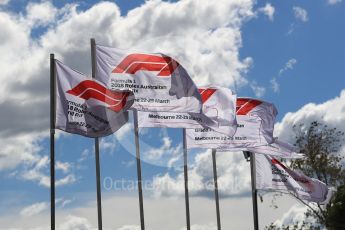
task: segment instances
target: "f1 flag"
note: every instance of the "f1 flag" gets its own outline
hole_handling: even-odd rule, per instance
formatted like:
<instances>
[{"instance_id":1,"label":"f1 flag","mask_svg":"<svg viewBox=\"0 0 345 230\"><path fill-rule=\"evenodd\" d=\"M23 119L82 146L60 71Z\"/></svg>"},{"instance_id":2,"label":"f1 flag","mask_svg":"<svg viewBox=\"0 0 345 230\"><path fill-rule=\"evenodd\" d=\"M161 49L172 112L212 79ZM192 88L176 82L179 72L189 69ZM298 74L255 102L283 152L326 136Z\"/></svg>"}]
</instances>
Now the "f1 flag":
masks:
<instances>
[{"instance_id":1,"label":"f1 flag","mask_svg":"<svg viewBox=\"0 0 345 230\"><path fill-rule=\"evenodd\" d=\"M56 98L56 128L67 132L82 135L88 137L99 137L108 135L115 132L125 124L128 120L128 112L126 112L133 102L133 94L128 91L124 92L118 91L112 91L108 89L102 84L80 73L73 70L55 59L57 89Z\"/></svg>"},{"instance_id":2,"label":"f1 flag","mask_svg":"<svg viewBox=\"0 0 345 230\"><path fill-rule=\"evenodd\" d=\"M210 128L204 128L186 129L187 148L212 148L220 150L218 151L237 150L247 150L248 147L253 147L265 145L272 143L274 141L273 134L274 123L277 111L273 104L255 99L249 98L238 98L236 104L236 112L237 128L234 136L226 136L214 131Z\"/></svg>"},{"instance_id":3,"label":"f1 flag","mask_svg":"<svg viewBox=\"0 0 345 230\"><path fill-rule=\"evenodd\" d=\"M135 101L132 107L140 111L153 111L176 112L191 112L200 113L201 107L201 97L196 86L186 71L177 61L170 57L163 54L157 54L131 53L119 49L96 45L96 79L101 82L109 88L113 90L132 90L135 96Z\"/></svg>"},{"instance_id":4,"label":"f1 flag","mask_svg":"<svg viewBox=\"0 0 345 230\"><path fill-rule=\"evenodd\" d=\"M323 202L326 200L328 191L326 184L316 179L307 177L303 173L294 171L290 169L285 166L279 161L271 156L259 154L255 154L256 174L256 188L259 189L269 190L284 191L292 193L301 199L313 202Z\"/></svg>"},{"instance_id":5,"label":"f1 flag","mask_svg":"<svg viewBox=\"0 0 345 230\"><path fill-rule=\"evenodd\" d=\"M305 154L298 153L294 151L296 151L295 147L289 144L284 142L277 139L275 139L273 143L267 145L252 147L248 147L247 150L248 151L255 153L264 154L281 158L303 158Z\"/></svg>"},{"instance_id":6,"label":"f1 flag","mask_svg":"<svg viewBox=\"0 0 345 230\"><path fill-rule=\"evenodd\" d=\"M236 96L230 89L216 86L211 86L203 88L199 88L202 100L202 113L183 113L161 112L138 112L139 127L157 127L180 128L211 128L216 131L224 134L228 136L233 136L237 126L235 113L236 109Z\"/></svg>"}]
</instances>

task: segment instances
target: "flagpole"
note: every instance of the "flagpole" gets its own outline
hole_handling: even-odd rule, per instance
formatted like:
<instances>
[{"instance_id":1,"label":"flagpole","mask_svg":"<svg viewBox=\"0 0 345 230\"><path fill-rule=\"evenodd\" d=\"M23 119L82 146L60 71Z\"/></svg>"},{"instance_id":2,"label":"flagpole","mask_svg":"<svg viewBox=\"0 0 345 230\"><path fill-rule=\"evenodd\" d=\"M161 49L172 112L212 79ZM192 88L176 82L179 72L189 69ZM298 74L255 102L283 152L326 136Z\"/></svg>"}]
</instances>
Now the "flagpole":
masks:
<instances>
[{"instance_id":1,"label":"flagpole","mask_svg":"<svg viewBox=\"0 0 345 230\"><path fill-rule=\"evenodd\" d=\"M51 199L51 230L55 230L55 112L56 114L55 107L56 109L55 103L56 105L55 96L55 87L56 89L55 80L55 61L54 54L50 54L50 189L51 195L50 193Z\"/></svg>"},{"instance_id":2,"label":"flagpole","mask_svg":"<svg viewBox=\"0 0 345 230\"><path fill-rule=\"evenodd\" d=\"M188 161L187 154L186 135L186 131L184 127L183 130L183 148L184 166L184 177L185 193L185 197L186 215L186 220L187 230L190 230L190 215L189 204L189 200L188 181Z\"/></svg>"},{"instance_id":3,"label":"flagpole","mask_svg":"<svg viewBox=\"0 0 345 230\"><path fill-rule=\"evenodd\" d=\"M99 138L98 137L94 138L95 142L94 141L95 154L95 158L96 178L97 198L97 204L98 222L98 230L102 230L102 214L101 195L101 191L100 172L100 162L99 143ZM91 54L92 74L92 78L95 78L96 65L96 61L95 52L96 46L95 39L91 38Z\"/></svg>"},{"instance_id":4,"label":"flagpole","mask_svg":"<svg viewBox=\"0 0 345 230\"><path fill-rule=\"evenodd\" d=\"M254 229L255 230L259 230L258 215L257 196L256 182L256 178L255 159L255 154L252 152L250 152L250 161L251 177L252 195L253 211Z\"/></svg>"},{"instance_id":5,"label":"flagpole","mask_svg":"<svg viewBox=\"0 0 345 230\"><path fill-rule=\"evenodd\" d=\"M145 230L144 213L143 199L142 188L142 184L141 165L140 157L139 138L139 134L138 129L139 131L138 124L138 114L137 110L133 110L134 129L135 135L136 155L137 164L138 190L139 198L140 216L141 230Z\"/></svg>"},{"instance_id":6,"label":"flagpole","mask_svg":"<svg viewBox=\"0 0 345 230\"><path fill-rule=\"evenodd\" d=\"M213 165L214 183L214 187L215 195L216 207L217 225L217 229L220 230L221 230L220 212L219 203L218 185L217 178L216 158L216 149L212 149L212 159Z\"/></svg>"}]
</instances>

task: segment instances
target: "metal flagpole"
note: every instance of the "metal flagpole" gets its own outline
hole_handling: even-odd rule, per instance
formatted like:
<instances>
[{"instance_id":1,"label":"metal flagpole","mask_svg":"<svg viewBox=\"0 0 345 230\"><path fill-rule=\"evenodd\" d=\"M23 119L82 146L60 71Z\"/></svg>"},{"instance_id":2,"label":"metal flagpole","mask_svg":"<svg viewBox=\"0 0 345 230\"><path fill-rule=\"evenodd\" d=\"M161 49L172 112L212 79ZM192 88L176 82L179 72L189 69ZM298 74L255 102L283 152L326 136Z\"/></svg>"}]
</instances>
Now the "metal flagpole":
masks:
<instances>
[{"instance_id":1,"label":"metal flagpole","mask_svg":"<svg viewBox=\"0 0 345 230\"><path fill-rule=\"evenodd\" d=\"M184 127L183 130L183 148L184 166L184 176L185 194L185 198L186 214L186 218L187 230L190 230L190 217L189 204L189 200L188 181L188 165L187 167L188 161L187 154L186 135L186 131Z\"/></svg>"},{"instance_id":2,"label":"metal flagpole","mask_svg":"<svg viewBox=\"0 0 345 230\"><path fill-rule=\"evenodd\" d=\"M51 208L51 230L55 230L55 115L55 107L56 109L55 103L56 105L55 96L55 63L54 54L50 54L50 176Z\"/></svg>"},{"instance_id":3,"label":"metal flagpole","mask_svg":"<svg viewBox=\"0 0 345 230\"><path fill-rule=\"evenodd\" d=\"M252 193L253 214L254 226L254 230L259 230L258 215L257 197L256 180L255 158L255 154L251 152L247 151L244 151L243 153L245 158L249 161L248 158L250 158L251 179Z\"/></svg>"},{"instance_id":4,"label":"metal flagpole","mask_svg":"<svg viewBox=\"0 0 345 230\"><path fill-rule=\"evenodd\" d=\"M100 172L100 162L99 143L99 138L97 137L93 140L95 140L94 144L95 150L96 177L97 197L97 202L98 222L98 230L102 230L102 214L101 195L101 191ZM91 54L92 74L92 78L95 78L96 65L96 61L95 52L96 46L95 39L91 39Z\"/></svg>"},{"instance_id":5,"label":"metal flagpole","mask_svg":"<svg viewBox=\"0 0 345 230\"><path fill-rule=\"evenodd\" d=\"M218 185L217 181L217 177L216 160L216 149L212 149L212 158L213 166L214 182L215 196L216 206L217 224L217 229L220 230L221 230L220 212L219 203Z\"/></svg>"},{"instance_id":6,"label":"metal flagpole","mask_svg":"<svg viewBox=\"0 0 345 230\"><path fill-rule=\"evenodd\" d=\"M251 175L252 193L253 208L254 224L254 230L259 230L258 218L258 214L257 197L256 181L256 177L255 160L255 155L252 151L250 154L250 161Z\"/></svg>"},{"instance_id":7,"label":"metal flagpole","mask_svg":"<svg viewBox=\"0 0 345 230\"><path fill-rule=\"evenodd\" d=\"M133 110L134 129L135 135L136 154L137 166L138 187L139 198L140 216L141 230L145 230L144 215L143 197L142 190L142 181L141 168L140 153L139 142L138 121L138 117L137 110Z\"/></svg>"}]
</instances>

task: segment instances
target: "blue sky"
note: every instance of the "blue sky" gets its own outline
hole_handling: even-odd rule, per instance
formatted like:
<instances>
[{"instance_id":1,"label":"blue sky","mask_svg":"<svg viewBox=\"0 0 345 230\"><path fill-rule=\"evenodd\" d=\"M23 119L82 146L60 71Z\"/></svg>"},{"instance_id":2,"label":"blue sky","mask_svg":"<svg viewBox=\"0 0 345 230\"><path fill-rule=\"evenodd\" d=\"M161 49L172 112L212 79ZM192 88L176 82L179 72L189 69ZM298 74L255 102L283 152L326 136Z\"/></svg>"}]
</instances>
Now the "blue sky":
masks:
<instances>
[{"instance_id":1,"label":"blue sky","mask_svg":"<svg viewBox=\"0 0 345 230\"><path fill-rule=\"evenodd\" d=\"M226 0L215 3L200 0L168 1L132 1L121 0L98 4L98 1L33 1L11 0L0 1L1 49L0 66L5 70L0 76L3 84L0 88L1 118L0 135L3 148L0 152L0 226L5 229L45 228L49 223L45 217L49 214L49 188L46 182L49 178L48 97L48 56L52 52L68 65L86 73L90 73L89 40L93 36L100 44L122 48L141 47L147 50L168 52L176 56L185 66L198 85L217 83L236 91L238 96L257 97L274 103L279 110L275 133L282 140L293 141L291 126L316 120L344 130L345 92L344 96L345 54L345 3L340 0L299 1L295 0L277 1ZM95 171L92 139L59 133L56 143L57 179L61 185L56 189L59 229L73 229L75 219L87 229L95 229ZM134 143L132 122L115 134L102 140L101 157L101 168L105 212L112 213L127 208L133 214L116 224L116 218L104 220L109 229L135 229L139 223L136 191L117 191L106 189L105 178L130 181L136 179ZM181 182L181 141L182 131L177 129L142 129L140 134L143 160L142 167L143 179L151 183L175 185ZM249 168L240 153L221 153L219 157L219 174L225 184L220 188L222 213L224 217L231 215L232 207L240 204L238 222L232 223L224 218L224 226L236 225L236 229L248 229L252 225L245 223L246 216L240 213L251 213L249 190ZM159 187L156 191L145 191L145 207L148 211L148 228L158 230L159 220L166 222L169 218L179 216L175 224L167 225L167 229L180 229L184 228L183 190L176 188L168 190ZM195 187L191 189L192 220L194 229L214 229L214 219L212 190ZM209 151L200 149L189 152L189 159L191 179L204 182L212 179ZM277 220L284 222L283 212L293 213L300 208L297 202L285 197L278 201L282 208L277 211L269 208L270 196L258 207L262 210L260 225L264 225ZM121 197L130 203L129 207L120 206L119 210L107 210L108 206L115 205ZM155 208L163 208L173 207L164 218ZM152 159L153 151L169 152L164 156ZM168 159L178 157L173 167L167 167ZM216 63L219 69L206 68ZM20 217L19 221L13 222L18 212Z\"/></svg>"}]
</instances>

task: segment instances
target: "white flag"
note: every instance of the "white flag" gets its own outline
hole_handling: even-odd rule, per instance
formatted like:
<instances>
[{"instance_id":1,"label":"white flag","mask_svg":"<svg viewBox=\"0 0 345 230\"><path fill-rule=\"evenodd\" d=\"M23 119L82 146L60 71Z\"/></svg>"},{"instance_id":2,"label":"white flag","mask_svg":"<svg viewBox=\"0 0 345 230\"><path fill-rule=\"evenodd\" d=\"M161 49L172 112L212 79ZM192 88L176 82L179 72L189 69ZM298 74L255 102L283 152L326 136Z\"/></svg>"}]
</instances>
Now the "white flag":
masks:
<instances>
[{"instance_id":1,"label":"white flag","mask_svg":"<svg viewBox=\"0 0 345 230\"><path fill-rule=\"evenodd\" d=\"M64 131L89 137L99 137L108 135L113 133L123 126L128 120L128 112L125 111L133 102L132 93L128 91L127 92L113 91L108 90L104 85L80 73L73 70L60 62L56 60L55 62L56 72L56 81L57 85L56 96L56 128Z\"/></svg>"},{"instance_id":2,"label":"white flag","mask_svg":"<svg viewBox=\"0 0 345 230\"><path fill-rule=\"evenodd\" d=\"M188 129L186 130L187 146L189 148L211 148L218 149L219 151L238 150L246 151L248 147L253 147L265 145L272 143L274 141L273 134L274 123L277 111L274 105L270 103L250 98L237 98L236 107L237 107L236 112L237 128L234 136L227 136L208 128L202 128Z\"/></svg>"},{"instance_id":3,"label":"white flag","mask_svg":"<svg viewBox=\"0 0 345 230\"><path fill-rule=\"evenodd\" d=\"M180 128L211 128L216 131L224 134L228 136L233 136L237 126L235 113L236 109L236 96L230 89L216 86L209 86L204 88L199 88L202 100L202 113L183 113L161 112L138 112L139 127L157 127Z\"/></svg>"},{"instance_id":4,"label":"white flag","mask_svg":"<svg viewBox=\"0 0 345 230\"><path fill-rule=\"evenodd\" d=\"M135 101L132 107L141 111L187 112L191 112L200 113L201 107L201 97L194 83L183 67L175 60L170 57L163 54L156 54L132 53L113 48L97 45L96 48L96 60L97 64L96 73L96 79L103 83L111 89L116 90L132 90L135 96Z\"/></svg>"},{"instance_id":5,"label":"white flag","mask_svg":"<svg viewBox=\"0 0 345 230\"><path fill-rule=\"evenodd\" d=\"M261 154L255 154L256 178L256 189L272 190L283 191L287 191L292 193L301 199L313 202L323 202L326 200L328 191L326 184L316 179L307 177L303 173L294 171L288 168L276 159L270 156Z\"/></svg>"},{"instance_id":6,"label":"white flag","mask_svg":"<svg viewBox=\"0 0 345 230\"><path fill-rule=\"evenodd\" d=\"M252 147L248 147L247 150L254 153L265 154L282 158L302 158L306 155L299 153L297 153L295 147L289 144L284 142L277 139L275 139L273 143L267 145Z\"/></svg>"}]
</instances>

